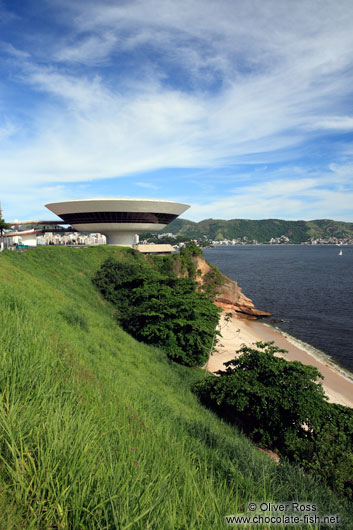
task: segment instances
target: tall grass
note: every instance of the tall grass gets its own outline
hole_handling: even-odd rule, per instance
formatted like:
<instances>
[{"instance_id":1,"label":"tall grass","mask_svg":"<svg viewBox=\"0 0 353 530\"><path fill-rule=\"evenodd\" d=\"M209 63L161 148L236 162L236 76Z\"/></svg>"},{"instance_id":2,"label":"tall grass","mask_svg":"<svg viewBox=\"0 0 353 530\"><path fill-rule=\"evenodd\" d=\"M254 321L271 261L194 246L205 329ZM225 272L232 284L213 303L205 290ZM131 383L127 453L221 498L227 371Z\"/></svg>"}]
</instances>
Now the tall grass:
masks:
<instances>
[{"instance_id":1,"label":"tall grass","mask_svg":"<svg viewBox=\"0 0 353 530\"><path fill-rule=\"evenodd\" d=\"M348 516L349 508L324 487L289 464L277 465L248 441L244 436L203 408L190 391L190 385L202 375L201 371L175 365L159 350L136 342L115 324L112 307L104 302L91 283L91 276L111 252L119 259L130 259L127 251L108 248L75 249L61 248L38 248L23 254L3 252L0 257L0 529L166 529L203 529L224 528L224 515L241 512L251 500L286 501L290 499L317 503L321 512ZM348 518L344 528L350 528Z\"/></svg>"}]
</instances>

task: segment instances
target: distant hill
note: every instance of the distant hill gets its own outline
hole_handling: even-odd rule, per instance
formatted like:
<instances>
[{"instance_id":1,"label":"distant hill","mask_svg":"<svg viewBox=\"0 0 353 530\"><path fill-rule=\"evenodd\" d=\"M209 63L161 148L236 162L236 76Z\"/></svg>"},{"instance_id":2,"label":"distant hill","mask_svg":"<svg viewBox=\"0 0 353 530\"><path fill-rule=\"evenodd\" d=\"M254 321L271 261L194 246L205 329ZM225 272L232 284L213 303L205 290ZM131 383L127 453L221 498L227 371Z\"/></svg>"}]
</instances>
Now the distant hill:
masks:
<instances>
[{"instance_id":1,"label":"distant hill","mask_svg":"<svg viewBox=\"0 0 353 530\"><path fill-rule=\"evenodd\" d=\"M161 233L171 233L177 236L182 236L186 238L200 238L204 236L211 240L238 239L246 238L250 241L256 240L260 243L266 243L272 238L278 238L282 236L288 237L291 243L301 243L309 240L312 238L318 238L327 239L331 238L346 239L353 239L353 223L344 222L322 219L324 220L300 221L289 221L277 219L252 220L246 219L219 220L215 219L208 219L198 222L194 222L178 218L167 226Z\"/></svg>"}]
</instances>

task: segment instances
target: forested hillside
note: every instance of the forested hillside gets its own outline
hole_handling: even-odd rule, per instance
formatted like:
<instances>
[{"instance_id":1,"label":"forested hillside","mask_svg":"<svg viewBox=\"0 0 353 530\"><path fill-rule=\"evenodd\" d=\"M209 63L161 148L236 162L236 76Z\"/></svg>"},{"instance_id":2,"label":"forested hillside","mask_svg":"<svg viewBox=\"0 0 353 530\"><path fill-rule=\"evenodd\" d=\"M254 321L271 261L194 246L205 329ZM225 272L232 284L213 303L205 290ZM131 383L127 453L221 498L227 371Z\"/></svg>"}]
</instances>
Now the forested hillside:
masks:
<instances>
[{"instance_id":1,"label":"forested hillside","mask_svg":"<svg viewBox=\"0 0 353 530\"><path fill-rule=\"evenodd\" d=\"M348 238L353 238L353 223L348 223L330 220L296 221L288 221L276 219L255 220L241 219L224 220L208 219L198 222L198 223L182 219L176 219L161 232L170 233L188 238L200 238L205 235L209 240L240 239L245 237L250 241L256 240L261 243L266 243L272 238L277 238L283 235L289 238L290 242L295 243L307 242L310 238L322 238L327 239L333 237L341 239Z\"/></svg>"}]
</instances>

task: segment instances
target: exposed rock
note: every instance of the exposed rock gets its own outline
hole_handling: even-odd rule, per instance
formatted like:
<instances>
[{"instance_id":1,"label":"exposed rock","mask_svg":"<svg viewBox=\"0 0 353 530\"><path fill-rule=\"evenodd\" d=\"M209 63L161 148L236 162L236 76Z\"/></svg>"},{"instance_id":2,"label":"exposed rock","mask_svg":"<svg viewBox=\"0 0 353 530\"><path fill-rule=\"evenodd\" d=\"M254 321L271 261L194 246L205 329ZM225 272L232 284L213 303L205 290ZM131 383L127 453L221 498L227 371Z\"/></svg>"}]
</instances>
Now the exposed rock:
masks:
<instances>
[{"instance_id":1,"label":"exposed rock","mask_svg":"<svg viewBox=\"0 0 353 530\"><path fill-rule=\"evenodd\" d=\"M271 313L259 310L255 308L252 300L246 297L237 283L221 273L222 278L221 283L217 288L217 291L214 297L214 303L219 307L226 310L231 311L233 310L240 313L257 317L271 316ZM198 274L196 275L196 279L200 284L202 286L205 280L205 276L213 269L202 256L194 256L193 258Z\"/></svg>"}]
</instances>

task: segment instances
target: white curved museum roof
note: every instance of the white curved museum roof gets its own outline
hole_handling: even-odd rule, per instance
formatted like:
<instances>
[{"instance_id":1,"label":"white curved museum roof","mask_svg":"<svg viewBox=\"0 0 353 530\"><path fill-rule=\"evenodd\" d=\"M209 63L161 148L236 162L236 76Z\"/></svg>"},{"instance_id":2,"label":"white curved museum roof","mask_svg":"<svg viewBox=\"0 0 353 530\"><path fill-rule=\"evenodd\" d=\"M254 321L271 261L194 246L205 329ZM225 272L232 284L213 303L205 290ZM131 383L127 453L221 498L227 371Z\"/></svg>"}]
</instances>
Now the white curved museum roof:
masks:
<instances>
[{"instance_id":1,"label":"white curved museum roof","mask_svg":"<svg viewBox=\"0 0 353 530\"><path fill-rule=\"evenodd\" d=\"M180 215L189 208L189 205L172 201L159 199L145 199L118 197L114 198L111 197L107 198L94 198L64 201L46 204L47 208L58 215L69 213L90 212L94 211L99 212L113 211L118 212L130 212L135 211L140 212L163 213L168 213L176 215Z\"/></svg>"},{"instance_id":2,"label":"white curved museum roof","mask_svg":"<svg viewBox=\"0 0 353 530\"><path fill-rule=\"evenodd\" d=\"M128 245L133 244L135 234L145 232L158 232L188 209L189 205L166 200L156 199L122 198L91 198L85 199L59 202L47 204L46 207L61 218L65 222L79 231L86 232L96 232L106 235L108 244Z\"/></svg>"}]
</instances>

